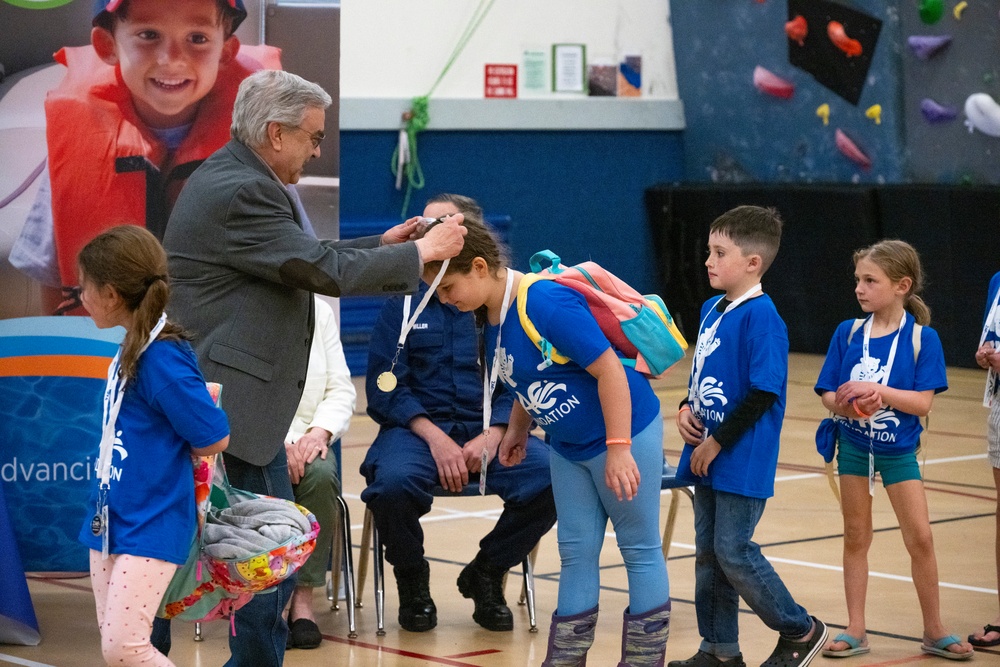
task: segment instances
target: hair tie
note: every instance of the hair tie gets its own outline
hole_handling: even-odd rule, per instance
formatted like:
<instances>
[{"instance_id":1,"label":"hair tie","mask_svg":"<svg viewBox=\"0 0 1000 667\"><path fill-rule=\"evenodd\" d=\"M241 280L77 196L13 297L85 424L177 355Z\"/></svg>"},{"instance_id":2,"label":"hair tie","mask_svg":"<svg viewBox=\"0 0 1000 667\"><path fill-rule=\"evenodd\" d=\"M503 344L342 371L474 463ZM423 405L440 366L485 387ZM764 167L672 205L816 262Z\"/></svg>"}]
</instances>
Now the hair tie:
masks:
<instances>
[{"instance_id":1,"label":"hair tie","mask_svg":"<svg viewBox=\"0 0 1000 667\"><path fill-rule=\"evenodd\" d=\"M144 282L147 289L156 281L161 280L166 281L166 276L160 275L154 275L146 278Z\"/></svg>"}]
</instances>

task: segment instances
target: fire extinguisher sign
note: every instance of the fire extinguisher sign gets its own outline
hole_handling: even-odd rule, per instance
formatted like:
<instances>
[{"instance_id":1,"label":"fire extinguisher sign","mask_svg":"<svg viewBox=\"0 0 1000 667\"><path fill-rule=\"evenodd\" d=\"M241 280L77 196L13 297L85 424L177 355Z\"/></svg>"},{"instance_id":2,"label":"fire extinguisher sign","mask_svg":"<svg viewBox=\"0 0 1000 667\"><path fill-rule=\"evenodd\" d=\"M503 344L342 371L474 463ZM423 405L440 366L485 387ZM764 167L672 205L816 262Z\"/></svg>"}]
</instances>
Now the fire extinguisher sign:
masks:
<instances>
[{"instance_id":1,"label":"fire extinguisher sign","mask_svg":"<svg viewBox=\"0 0 1000 667\"><path fill-rule=\"evenodd\" d=\"M485 90L484 94L486 98L517 98L517 64L486 64L484 74Z\"/></svg>"}]
</instances>

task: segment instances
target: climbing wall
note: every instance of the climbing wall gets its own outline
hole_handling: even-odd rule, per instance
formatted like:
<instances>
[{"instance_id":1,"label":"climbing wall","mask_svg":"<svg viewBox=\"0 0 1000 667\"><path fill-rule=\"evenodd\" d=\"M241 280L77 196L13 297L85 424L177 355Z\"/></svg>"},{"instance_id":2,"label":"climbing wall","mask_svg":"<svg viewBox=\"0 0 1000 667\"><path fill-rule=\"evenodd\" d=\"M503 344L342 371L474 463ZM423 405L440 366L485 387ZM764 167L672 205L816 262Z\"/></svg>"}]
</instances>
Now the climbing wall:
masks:
<instances>
[{"instance_id":1,"label":"climbing wall","mask_svg":"<svg viewBox=\"0 0 1000 667\"><path fill-rule=\"evenodd\" d=\"M904 156L900 62L900 12L916 6L916 0L889 2L882 0L714 0L710 1L672 0L671 9L679 94L684 104L687 127L685 131L686 176L689 180L735 183L753 181L780 182L895 182L904 178Z\"/></svg>"},{"instance_id":2,"label":"climbing wall","mask_svg":"<svg viewBox=\"0 0 1000 667\"><path fill-rule=\"evenodd\" d=\"M995 100L1000 100L1000 0L947 0L939 19L934 21L936 13L920 12L918 3L903 3L899 10L902 38L901 49L907 174L913 182L1000 184L1000 108Z\"/></svg>"}]
</instances>

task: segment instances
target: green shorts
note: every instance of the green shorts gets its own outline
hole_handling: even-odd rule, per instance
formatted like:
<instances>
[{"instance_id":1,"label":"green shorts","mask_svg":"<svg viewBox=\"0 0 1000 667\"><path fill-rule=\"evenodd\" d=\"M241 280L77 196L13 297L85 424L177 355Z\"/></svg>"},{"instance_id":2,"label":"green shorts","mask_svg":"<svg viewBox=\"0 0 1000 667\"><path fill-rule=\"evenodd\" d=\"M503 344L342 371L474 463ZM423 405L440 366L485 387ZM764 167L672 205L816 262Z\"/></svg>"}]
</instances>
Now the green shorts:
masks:
<instances>
[{"instance_id":1,"label":"green shorts","mask_svg":"<svg viewBox=\"0 0 1000 667\"><path fill-rule=\"evenodd\" d=\"M901 482L921 479L915 451L899 455L889 455L874 453L874 470L881 474L882 482L884 487ZM837 456L838 470L840 475L848 475L864 477L868 478L868 452L847 443L838 445Z\"/></svg>"}]
</instances>

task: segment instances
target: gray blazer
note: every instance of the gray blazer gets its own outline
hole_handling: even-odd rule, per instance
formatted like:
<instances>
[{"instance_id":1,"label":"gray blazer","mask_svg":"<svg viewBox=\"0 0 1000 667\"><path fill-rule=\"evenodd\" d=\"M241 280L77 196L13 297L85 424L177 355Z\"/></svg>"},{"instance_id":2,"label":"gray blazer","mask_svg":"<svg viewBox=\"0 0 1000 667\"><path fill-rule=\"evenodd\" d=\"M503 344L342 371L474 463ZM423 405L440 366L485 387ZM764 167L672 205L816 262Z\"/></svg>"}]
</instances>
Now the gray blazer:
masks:
<instances>
[{"instance_id":1,"label":"gray blazer","mask_svg":"<svg viewBox=\"0 0 1000 667\"><path fill-rule=\"evenodd\" d=\"M205 379L223 384L222 404L230 420L231 438L227 452L258 467L270 463L278 453L293 418L304 386L313 330L313 291L330 296L412 292L419 286L421 264L414 242L378 247L379 236L346 241L318 241L305 231L288 191L275 179L261 159L245 145L233 139L211 156L190 176L172 211L162 243L168 254L172 293L168 316L195 334L194 346Z\"/></svg>"}]
</instances>

